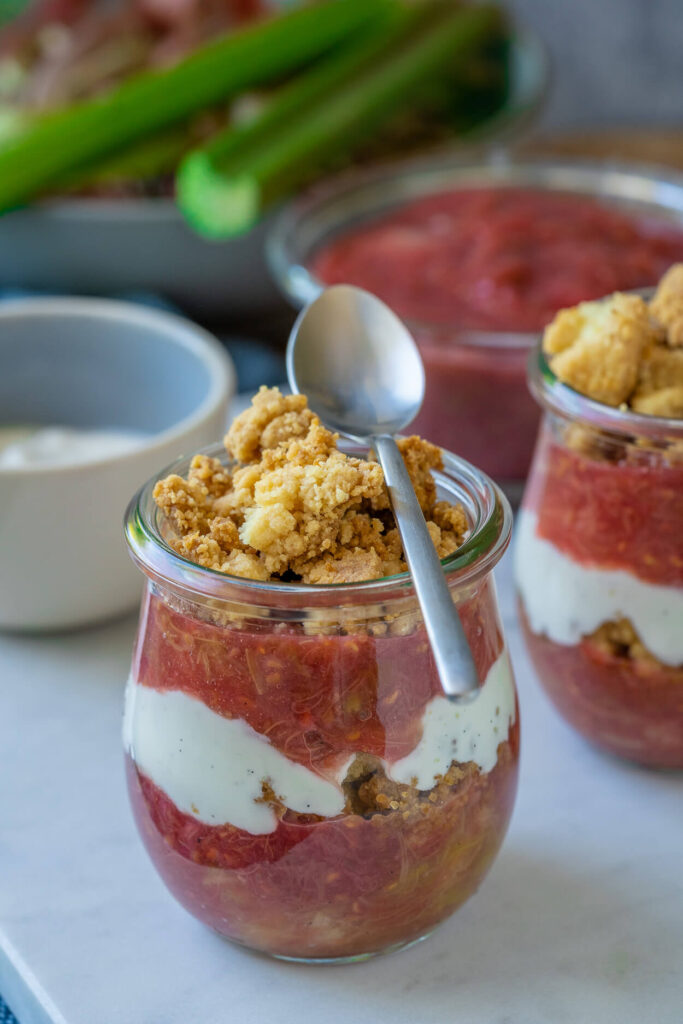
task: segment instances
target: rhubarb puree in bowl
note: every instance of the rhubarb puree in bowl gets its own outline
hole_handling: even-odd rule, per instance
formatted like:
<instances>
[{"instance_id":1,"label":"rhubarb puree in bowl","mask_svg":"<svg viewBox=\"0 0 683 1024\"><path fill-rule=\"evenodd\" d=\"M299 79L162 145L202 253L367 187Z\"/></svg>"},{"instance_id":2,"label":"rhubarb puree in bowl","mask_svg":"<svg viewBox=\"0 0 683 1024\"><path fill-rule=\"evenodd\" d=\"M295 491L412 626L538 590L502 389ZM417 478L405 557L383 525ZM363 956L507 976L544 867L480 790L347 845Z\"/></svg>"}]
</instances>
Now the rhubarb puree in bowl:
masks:
<instances>
[{"instance_id":1,"label":"rhubarb puree in bowl","mask_svg":"<svg viewBox=\"0 0 683 1024\"><path fill-rule=\"evenodd\" d=\"M427 372L427 393L415 429L447 448L455 450L504 483L523 480L529 468L539 413L526 388L526 359L541 330L559 309L611 292L655 284L668 265L683 256L683 190L679 183L670 195L677 215L671 220L651 180L617 170L613 193L602 171L575 165L531 164L508 168L459 166L455 163L389 172L372 185L360 178L296 204L285 214L271 241L271 260L282 285L296 302L308 298L319 284L352 283L377 294L408 322L419 344ZM649 203L631 201L630 195L653 197Z\"/></svg>"}]
</instances>

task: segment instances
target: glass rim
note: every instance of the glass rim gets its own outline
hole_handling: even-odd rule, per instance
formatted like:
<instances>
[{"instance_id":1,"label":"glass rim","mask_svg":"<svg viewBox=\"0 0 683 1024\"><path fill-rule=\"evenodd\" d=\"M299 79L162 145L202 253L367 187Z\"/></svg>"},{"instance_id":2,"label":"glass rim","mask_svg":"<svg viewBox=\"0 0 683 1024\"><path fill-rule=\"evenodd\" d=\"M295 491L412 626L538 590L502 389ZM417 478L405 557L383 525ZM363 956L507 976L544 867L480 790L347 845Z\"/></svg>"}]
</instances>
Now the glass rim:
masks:
<instances>
[{"instance_id":1,"label":"glass rim","mask_svg":"<svg viewBox=\"0 0 683 1024\"><path fill-rule=\"evenodd\" d=\"M487 157L482 151L445 148L423 155L340 173L307 191L284 206L275 219L266 238L266 258L277 285L294 306L300 307L312 301L325 286L306 265L312 252L327 238L362 220L378 215L404 203L457 188L490 187L530 188L575 194L653 215L683 225L683 175L671 169L658 174L652 167L626 162L604 162L564 158L525 157L517 162L513 154L494 152ZM458 344L475 348L495 347L517 351L534 351L541 331L470 330L457 324L402 317L411 332L435 336L442 332L458 332Z\"/></svg>"},{"instance_id":2,"label":"glass rim","mask_svg":"<svg viewBox=\"0 0 683 1024\"><path fill-rule=\"evenodd\" d=\"M569 385L559 380L552 370L539 343L529 356L527 370L529 390L539 405L545 410L627 439L644 438L655 441L683 440L683 419L654 416L619 407L612 407L583 395Z\"/></svg>"},{"instance_id":3,"label":"glass rim","mask_svg":"<svg viewBox=\"0 0 683 1024\"><path fill-rule=\"evenodd\" d=\"M260 581L236 576L201 566L176 552L165 539L160 528L163 517L153 500L152 493L156 482L172 473L185 473L192 457L183 456L163 469L144 484L131 499L124 518L124 534L131 556L142 572L150 578L205 598L261 604L271 606L284 597L296 599L289 607L307 607L318 603L330 608L330 596L338 598L340 604L369 604L378 601L414 595L410 572L355 583L318 584ZM489 573L499 561L509 544L512 525L512 510L503 492L487 475L463 459L443 450L444 471L434 471L436 481L447 480L459 494L466 494L477 515L468 537L457 551L440 561L450 584L466 585ZM217 443L200 450L199 454L220 458L227 466L230 461L222 444ZM348 448L355 453L366 451L363 446L343 438L340 443L342 450Z\"/></svg>"}]
</instances>

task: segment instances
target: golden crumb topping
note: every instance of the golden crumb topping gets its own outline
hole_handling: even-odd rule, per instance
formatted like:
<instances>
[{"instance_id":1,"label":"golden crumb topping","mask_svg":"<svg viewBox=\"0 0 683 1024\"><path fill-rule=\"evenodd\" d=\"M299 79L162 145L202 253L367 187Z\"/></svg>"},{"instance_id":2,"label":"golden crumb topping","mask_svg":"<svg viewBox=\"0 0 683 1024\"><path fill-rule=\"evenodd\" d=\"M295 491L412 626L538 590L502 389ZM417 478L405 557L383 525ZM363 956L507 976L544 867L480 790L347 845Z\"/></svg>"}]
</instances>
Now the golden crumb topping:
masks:
<instances>
[{"instance_id":1,"label":"golden crumb topping","mask_svg":"<svg viewBox=\"0 0 683 1024\"><path fill-rule=\"evenodd\" d=\"M604 623L588 637L592 644L608 656L635 660L664 667L648 650L643 644L629 619L622 619L616 620Z\"/></svg>"},{"instance_id":2,"label":"golden crumb topping","mask_svg":"<svg viewBox=\"0 0 683 1024\"><path fill-rule=\"evenodd\" d=\"M365 817L390 812L400 812L405 819L429 814L450 796L454 787L478 774L477 766L472 762L461 764L453 761L445 774L437 777L434 786L429 790L420 791L414 783L410 785L398 783L389 778L380 759L365 753L356 755L348 770L342 785L346 800L345 810L347 814L357 814Z\"/></svg>"},{"instance_id":3,"label":"golden crumb topping","mask_svg":"<svg viewBox=\"0 0 683 1024\"><path fill-rule=\"evenodd\" d=\"M199 455L193 458L186 480L174 474L157 483L153 496L171 527L170 543L179 553L205 567L256 580L294 579L313 584L350 583L392 575L406 570L400 538L390 508L382 471L377 461L349 456L337 448L338 436L326 429L308 407L304 395L283 396L278 389L261 388L248 409L235 419L223 443L236 464L229 470L218 460ZM464 540L468 527L463 507L436 500L436 488L431 470L442 468L441 449L415 436L398 441L437 552L442 558L454 552Z\"/></svg>"},{"instance_id":4,"label":"golden crumb topping","mask_svg":"<svg viewBox=\"0 0 683 1024\"><path fill-rule=\"evenodd\" d=\"M617 406L626 401L636 385L639 365L645 348L656 341L657 329L645 302L640 297L617 293L606 300L582 303L571 309L560 311L546 330L543 343L544 351L551 356L550 365L558 378L587 396L611 406Z\"/></svg>"},{"instance_id":5,"label":"golden crumb topping","mask_svg":"<svg viewBox=\"0 0 683 1024\"><path fill-rule=\"evenodd\" d=\"M671 267L660 281L655 295L650 304L651 313L665 329L667 342L670 347L675 348L683 346L683 264L676 264Z\"/></svg>"},{"instance_id":6,"label":"golden crumb topping","mask_svg":"<svg viewBox=\"0 0 683 1024\"><path fill-rule=\"evenodd\" d=\"M253 398L251 409L236 418L225 438L225 445L228 452L237 462L246 463L255 461L261 454L262 450L276 447L282 442L306 435L314 417L308 408L305 396L299 395L282 396L278 389L261 388Z\"/></svg>"},{"instance_id":7,"label":"golden crumb topping","mask_svg":"<svg viewBox=\"0 0 683 1024\"><path fill-rule=\"evenodd\" d=\"M573 308L560 311L546 329L542 348L549 358L549 365L558 378L586 396L612 406L628 405L636 412L664 417L683 418L683 264L676 264L664 275L650 304L637 296L617 293L603 300L582 303Z\"/></svg>"},{"instance_id":8,"label":"golden crumb topping","mask_svg":"<svg viewBox=\"0 0 683 1024\"><path fill-rule=\"evenodd\" d=\"M683 416L683 348L670 348L665 345L657 345L651 347L645 354L640 366L636 388L630 400L630 405L635 411L652 415L677 418Z\"/></svg>"}]
</instances>

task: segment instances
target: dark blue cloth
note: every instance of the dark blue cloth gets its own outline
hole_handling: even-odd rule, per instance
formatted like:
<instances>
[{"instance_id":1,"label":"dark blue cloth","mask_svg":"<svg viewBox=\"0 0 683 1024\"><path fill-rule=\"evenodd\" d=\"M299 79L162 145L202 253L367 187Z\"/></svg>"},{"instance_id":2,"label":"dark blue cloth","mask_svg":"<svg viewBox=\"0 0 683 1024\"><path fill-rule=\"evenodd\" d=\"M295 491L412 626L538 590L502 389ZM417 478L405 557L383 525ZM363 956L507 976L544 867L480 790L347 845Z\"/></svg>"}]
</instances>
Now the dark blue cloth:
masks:
<instances>
[{"instance_id":1,"label":"dark blue cloth","mask_svg":"<svg viewBox=\"0 0 683 1024\"><path fill-rule=\"evenodd\" d=\"M18 1024L17 1020L2 999L0 996L0 1024Z\"/></svg>"}]
</instances>

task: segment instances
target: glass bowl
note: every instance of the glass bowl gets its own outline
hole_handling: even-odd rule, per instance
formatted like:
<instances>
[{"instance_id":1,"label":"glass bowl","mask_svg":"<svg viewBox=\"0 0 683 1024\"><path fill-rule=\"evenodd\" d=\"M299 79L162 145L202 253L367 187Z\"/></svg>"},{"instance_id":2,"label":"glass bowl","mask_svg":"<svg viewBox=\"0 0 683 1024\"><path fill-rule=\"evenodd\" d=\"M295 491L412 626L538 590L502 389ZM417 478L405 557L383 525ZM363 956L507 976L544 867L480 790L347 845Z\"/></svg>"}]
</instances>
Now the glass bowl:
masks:
<instances>
[{"instance_id":1,"label":"glass bowl","mask_svg":"<svg viewBox=\"0 0 683 1024\"><path fill-rule=\"evenodd\" d=\"M127 693L124 732L129 793L139 831L155 867L174 896L192 914L229 939L277 957L305 961L352 961L395 950L424 937L476 891L502 844L516 794L520 716L491 573L510 541L511 510L492 481L463 461L446 454L443 472L434 474L441 496L463 503L472 530L461 548L442 563L477 664L482 687L473 701L456 705L443 696L410 580L406 574L362 583L330 586L254 582L205 569L176 555L164 540L164 522L152 500L153 479L130 504L126 528L128 545L147 582ZM163 472L186 473L190 460L183 460Z\"/></svg>"},{"instance_id":2,"label":"glass bowl","mask_svg":"<svg viewBox=\"0 0 683 1024\"><path fill-rule=\"evenodd\" d=\"M538 160L517 163L509 156L498 155L487 159L466 160L461 152L453 151L346 175L309 192L282 210L268 237L268 262L280 287L297 307L311 301L324 285L311 268L314 257L327 244L360 225L367 225L414 200L463 189L527 189L586 196L632 214L640 221L683 226L683 176L659 176L650 169ZM457 322L441 321L406 320L419 344L427 374L426 399L413 429L449 450L455 450L496 478L513 498L518 498L529 467L540 414L526 387L527 356L538 340L538 331L473 330Z\"/></svg>"}]
</instances>

